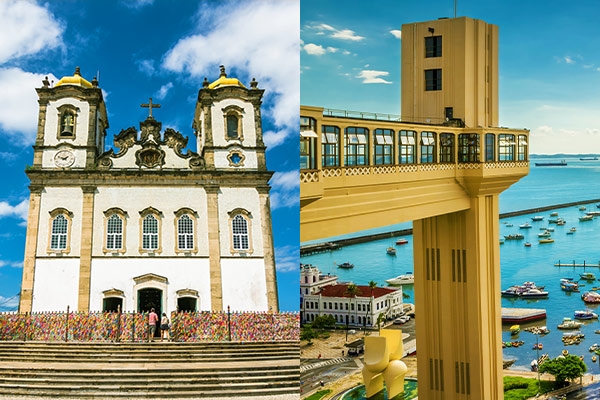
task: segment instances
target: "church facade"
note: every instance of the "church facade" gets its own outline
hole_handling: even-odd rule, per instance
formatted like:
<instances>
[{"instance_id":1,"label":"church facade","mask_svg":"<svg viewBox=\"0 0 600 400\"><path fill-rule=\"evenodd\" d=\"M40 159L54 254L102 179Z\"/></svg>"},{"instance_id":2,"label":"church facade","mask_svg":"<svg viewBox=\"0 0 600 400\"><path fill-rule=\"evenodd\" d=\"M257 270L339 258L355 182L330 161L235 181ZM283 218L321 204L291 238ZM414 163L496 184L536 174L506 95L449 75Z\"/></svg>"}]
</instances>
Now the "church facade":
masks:
<instances>
[{"instance_id":1,"label":"church facade","mask_svg":"<svg viewBox=\"0 0 600 400\"><path fill-rule=\"evenodd\" d=\"M267 170L261 124L261 99L264 92L253 79L248 89L237 79L228 77L222 66L220 77L212 82L205 80L199 91L192 125L197 143L195 150L187 149L188 138L171 128L164 129L151 113L160 106L148 101L149 115L139 126L122 130L114 138L114 149L105 151L106 131L109 125L103 95L95 77L91 82L81 76L79 69L51 86L46 78L37 90L39 100L39 117L33 164L26 172L31 182L23 277L19 312L77 310L81 311L118 310L144 312L152 307L161 313L179 310L202 311L278 311L277 293L268 182L273 173Z\"/></svg>"}]
</instances>

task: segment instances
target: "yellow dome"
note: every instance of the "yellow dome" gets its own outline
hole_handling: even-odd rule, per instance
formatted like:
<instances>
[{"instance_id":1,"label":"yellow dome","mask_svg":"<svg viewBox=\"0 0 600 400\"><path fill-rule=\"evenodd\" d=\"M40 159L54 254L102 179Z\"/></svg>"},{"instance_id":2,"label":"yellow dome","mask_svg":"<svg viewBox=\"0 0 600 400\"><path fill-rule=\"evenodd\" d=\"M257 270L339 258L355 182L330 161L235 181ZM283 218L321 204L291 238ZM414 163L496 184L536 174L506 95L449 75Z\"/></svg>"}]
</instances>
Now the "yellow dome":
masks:
<instances>
[{"instance_id":1,"label":"yellow dome","mask_svg":"<svg viewBox=\"0 0 600 400\"><path fill-rule=\"evenodd\" d=\"M70 85L74 85L79 86L86 88L92 88L93 86L92 84L81 76L79 67L77 67L73 76L66 76L60 79L54 86Z\"/></svg>"},{"instance_id":2,"label":"yellow dome","mask_svg":"<svg viewBox=\"0 0 600 400\"><path fill-rule=\"evenodd\" d=\"M214 89L218 87L227 86L236 86L244 88L246 87L237 79L235 78L228 78L225 72L225 70L224 66L220 66L220 69L221 73L219 78L213 82L208 85L209 90L210 89Z\"/></svg>"}]
</instances>

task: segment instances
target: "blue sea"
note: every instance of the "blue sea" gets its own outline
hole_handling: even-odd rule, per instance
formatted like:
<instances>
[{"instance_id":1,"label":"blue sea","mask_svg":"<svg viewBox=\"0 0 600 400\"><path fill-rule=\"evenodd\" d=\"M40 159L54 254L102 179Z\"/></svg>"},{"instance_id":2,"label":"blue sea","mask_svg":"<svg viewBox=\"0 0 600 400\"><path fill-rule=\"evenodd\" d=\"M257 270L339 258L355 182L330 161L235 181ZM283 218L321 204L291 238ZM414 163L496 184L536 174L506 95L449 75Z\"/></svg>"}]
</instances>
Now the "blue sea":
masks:
<instances>
[{"instance_id":1,"label":"blue sea","mask_svg":"<svg viewBox=\"0 0 600 400\"><path fill-rule=\"evenodd\" d=\"M537 285L544 285L549 292L549 299L529 300L502 298L502 307L541 308L547 309L547 319L531 325L545 325L552 331L538 340L545 346L540 353L548 353L551 358L558 356L566 348L570 354L583 355L589 371L600 375L600 362L593 363L588 348L595 343L600 344L600 334L594 334L595 329L600 329L600 322L596 320L585 322L581 329L586 337L580 345L564 346L561 340L563 331L556 329L564 317L573 317L574 310L585 310L586 306L579 295L593 287L600 287L600 281L590 282L580 281L581 293L567 293L560 290L559 279L565 277L578 278L585 268L555 267L554 263L579 263L600 264L600 216L589 222L580 222L577 218L585 213L576 206L500 220L500 237L513 233L523 233L526 240L518 241L507 241L501 245L501 271L503 288L533 280ZM571 202L600 199L600 161L582 161L577 157L562 157L551 161L566 160L568 165L563 167L536 167L534 163L541 160L531 159L530 174L506 190L500 197L500 213ZM324 272L338 275L340 281L351 281L358 284L366 284L372 280L385 287L385 280L413 270L412 237L407 237L409 245L396 246L397 256L386 255L386 248L394 244L395 239L390 238L344 247L340 250L302 257L301 262L317 266ZM537 339L533 334L523 331L516 337L511 337L506 325L503 330L503 341L518 340L526 342L522 347L503 349L504 359L516 360L512 368L528 370L531 361L536 358L536 351L532 348ZM539 245L537 236L541 227L554 226L553 236L555 243ZM547 223L551 211L556 211L567 222L563 227ZM390 231L411 225L406 223L370 231L371 233ZM355 264L355 268L350 270L337 269L336 265L347 261ZM407 302L413 302L413 286L404 286L404 292L412 297ZM595 202L585 204L587 211L600 211ZM600 279L600 269L596 267L587 267L584 272L593 272ZM530 219L535 215L544 215L544 221L534 222ZM534 227L526 230L518 227L527 221ZM600 305L588 305L589 308L600 314ZM578 230L570 236L566 232L573 226ZM532 242L532 247L524 247L525 241ZM355 235L362 236L364 231Z\"/></svg>"}]
</instances>

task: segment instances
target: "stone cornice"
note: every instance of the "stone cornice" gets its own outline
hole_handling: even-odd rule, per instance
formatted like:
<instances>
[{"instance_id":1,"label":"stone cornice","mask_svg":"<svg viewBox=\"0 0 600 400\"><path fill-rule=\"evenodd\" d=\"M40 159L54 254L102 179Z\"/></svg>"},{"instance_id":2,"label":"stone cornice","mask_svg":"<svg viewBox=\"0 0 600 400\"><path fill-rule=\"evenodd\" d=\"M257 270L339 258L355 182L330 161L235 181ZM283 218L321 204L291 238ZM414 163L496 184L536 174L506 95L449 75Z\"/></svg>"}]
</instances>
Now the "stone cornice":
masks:
<instances>
[{"instance_id":1,"label":"stone cornice","mask_svg":"<svg viewBox=\"0 0 600 400\"><path fill-rule=\"evenodd\" d=\"M227 171L218 170L184 171L176 170L172 171L166 170L157 171L153 170L140 170L136 169L129 170L114 170L104 171L85 169L87 170L53 170L31 169L25 171L31 182L31 187L62 186L72 187L117 186L143 186L186 187L191 188L200 186L205 187L213 186L218 187L268 187L268 182L274 172L268 171L247 171L243 170Z\"/></svg>"}]
</instances>

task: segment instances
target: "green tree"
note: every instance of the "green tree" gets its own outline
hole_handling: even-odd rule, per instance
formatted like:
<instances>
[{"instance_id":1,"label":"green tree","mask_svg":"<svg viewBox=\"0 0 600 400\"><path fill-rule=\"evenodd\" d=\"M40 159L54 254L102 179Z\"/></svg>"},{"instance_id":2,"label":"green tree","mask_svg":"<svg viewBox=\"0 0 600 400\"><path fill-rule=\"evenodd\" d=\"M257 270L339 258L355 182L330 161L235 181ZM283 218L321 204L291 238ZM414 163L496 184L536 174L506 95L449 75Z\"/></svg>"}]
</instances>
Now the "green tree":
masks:
<instances>
[{"instance_id":1,"label":"green tree","mask_svg":"<svg viewBox=\"0 0 600 400\"><path fill-rule=\"evenodd\" d=\"M322 330L327 329L331 329L335 328L336 319L331 315L327 314L326 315L322 315L316 316L312 322L312 328Z\"/></svg>"},{"instance_id":2,"label":"green tree","mask_svg":"<svg viewBox=\"0 0 600 400\"><path fill-rule=\"evenodd\" d=\"M563 385L566 381L582 377L587 370L587 367L581 358L570 354L565 356L561 356L546 361L540 365L539 370L542 373L549 373L555 377L556 382Z\"/></svg>"},{"instance_id":3,"label":"green tree","mask_svg":"<svg viewBox=\"0 0 600 400\"><path fill-rule=\"evenodd\" d=\"M313 330L311 325L308 324L301 327L300 338L300 340L306 340L310 343L312 343L312 339L317 338L318 338L318 333Z\"/></svg>"},{"instance_id":4,"label":"green tree","mask_svg":"<svg viewBox=\"0 0 600 400\"><path fill-rule=\"evenodd\" d=\"M386 318L385 314L381 313L380 315L379 313L377 320L378 329L380 332L381 328L381 323L385 322Z\"/></svg>"}]
</instances>

